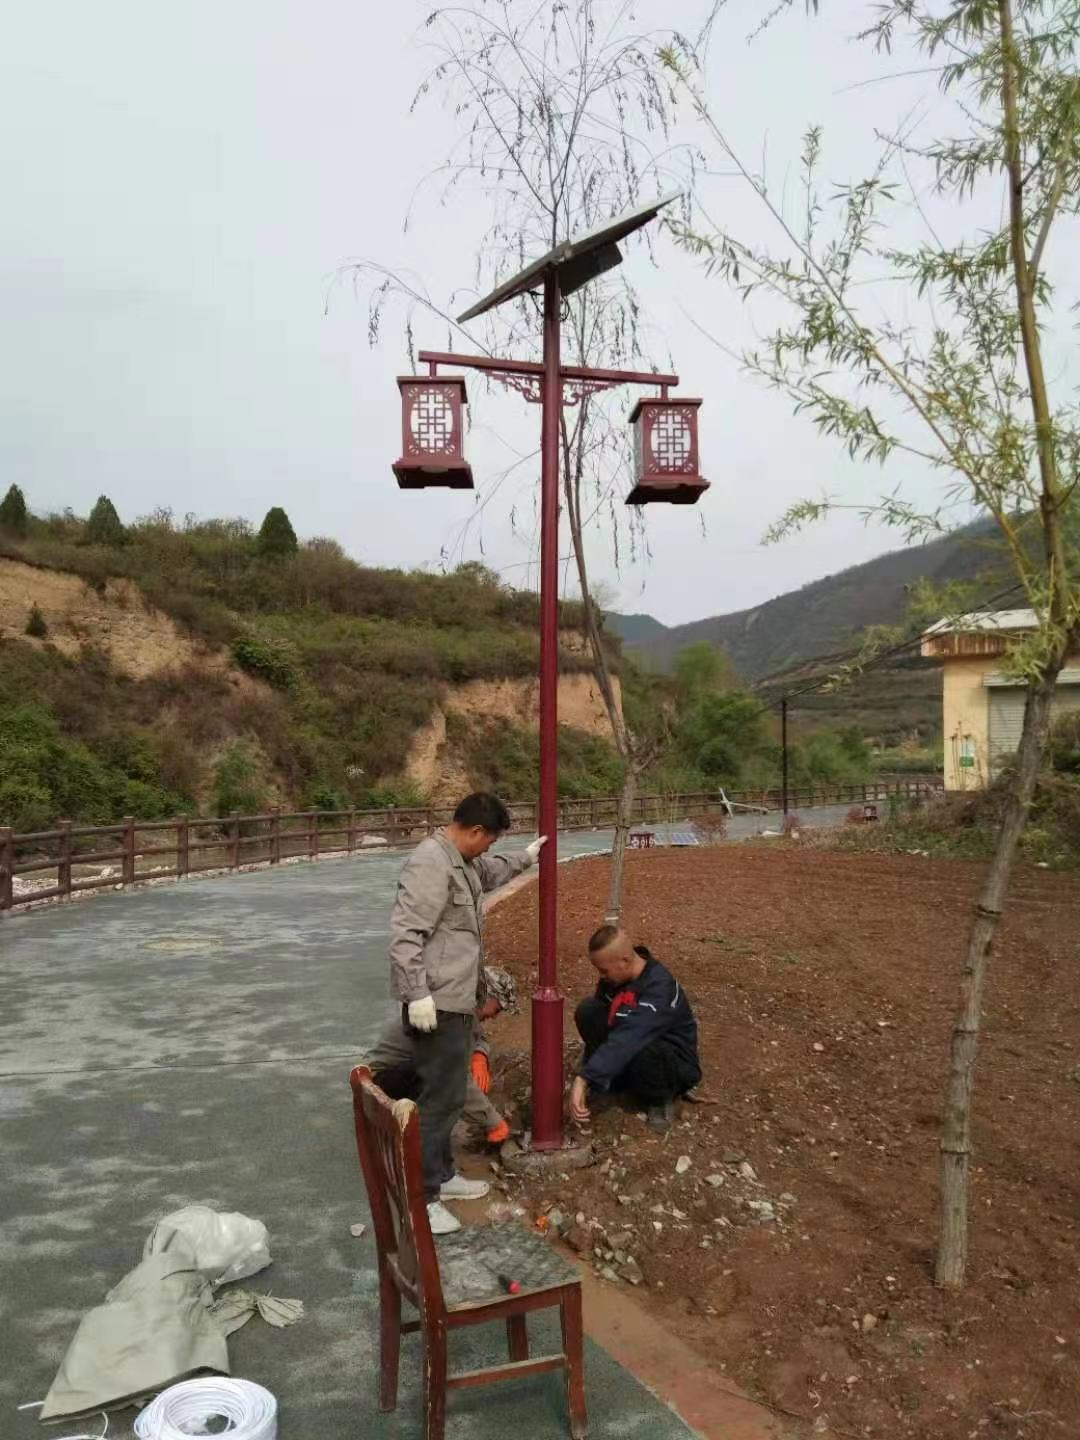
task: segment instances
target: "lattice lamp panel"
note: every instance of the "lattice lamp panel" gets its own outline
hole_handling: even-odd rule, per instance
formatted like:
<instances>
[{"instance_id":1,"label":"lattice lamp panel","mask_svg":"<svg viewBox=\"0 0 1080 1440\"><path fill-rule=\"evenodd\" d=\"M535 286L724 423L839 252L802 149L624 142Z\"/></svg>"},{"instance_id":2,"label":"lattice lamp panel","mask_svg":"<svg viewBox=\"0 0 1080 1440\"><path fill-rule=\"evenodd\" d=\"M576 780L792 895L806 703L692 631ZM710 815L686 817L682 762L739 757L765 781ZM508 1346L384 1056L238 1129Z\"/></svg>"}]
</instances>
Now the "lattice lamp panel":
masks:
<instances>
[{"instance_id":1,"label":"lattice lamp panel","mask_svg":"<svg viewBox=\"0 0 1080 1440\"><path fill-rule=\"evenodd\" d=\"M393 468L401 488L421 488L431 485L472 488L472 474L463 454L463 407L468 401L463 377L398 377L402 408L402 456Z\"/></svg>"},{"instance_id":2,"label":"lattice lamp panel","mask_svg":"<svg viewBox=\"0 0 1080 1440\"><path fill-rule=\"evenodd\" d=\"M629 503L646 503L657 499L676 503L693 503L708 486L699 473L698 418L701 399L659 399L639 401L631 417L634 440L635 489Z\"/></svg>"}]
</instances>

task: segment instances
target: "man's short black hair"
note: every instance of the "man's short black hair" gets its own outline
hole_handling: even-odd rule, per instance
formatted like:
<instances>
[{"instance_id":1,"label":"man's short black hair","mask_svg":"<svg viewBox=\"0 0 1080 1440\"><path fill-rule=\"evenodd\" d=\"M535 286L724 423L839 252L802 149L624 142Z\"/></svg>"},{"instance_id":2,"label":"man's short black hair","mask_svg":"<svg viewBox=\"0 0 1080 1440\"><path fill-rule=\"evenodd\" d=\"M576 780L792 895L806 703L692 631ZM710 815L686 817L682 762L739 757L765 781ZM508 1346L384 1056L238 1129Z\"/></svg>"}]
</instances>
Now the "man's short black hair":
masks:
<instances>
[{"instance_id":1,"label":"man's short black hair","mask_svg":"<svg viewBox=\"0 0 1080 1440\"><path fill-rule=\"evenodd\" d=\"M474 792L463 799L458 805L453 816L454 823L466 828L480 827L492 834L501 834L511 828L511 817L504 803L495 795L489 792Z\"/></svg>"},{"instance_id":2,"label":"man's short black hair","mask_svg":"<svg viewBox=\"0 0 1080 1440\"><path fill-rule=\"evenodd\" d=\"M590 955L598 953L608 948L621 931L621 927L608 923L596 930L589 940L588 945L588 951Z\"/></svg>"}]
</instances>

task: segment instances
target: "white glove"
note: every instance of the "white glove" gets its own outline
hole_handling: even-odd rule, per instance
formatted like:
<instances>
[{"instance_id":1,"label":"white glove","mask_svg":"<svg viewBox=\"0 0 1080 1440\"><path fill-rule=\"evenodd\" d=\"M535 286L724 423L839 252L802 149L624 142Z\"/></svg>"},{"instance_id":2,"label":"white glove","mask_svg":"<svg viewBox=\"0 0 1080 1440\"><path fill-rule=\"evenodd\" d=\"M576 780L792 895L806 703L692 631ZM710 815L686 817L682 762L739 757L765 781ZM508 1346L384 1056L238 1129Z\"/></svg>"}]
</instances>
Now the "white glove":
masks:
<instances>
[{"instance_id":1,"label":"white glove","mask_svg":"<svg viewBox=\"0 0 1080 1440\"><path fill-rule=\"evenodd\" d=\"M530 866L536 864L541 851L547 840L547 836L542 836L527 846L525 851Z\"/></svg>"},{"instance_id":2,"label":"white glove","mask_svg":"<svg viewBox=\"0 0 1080 1440\"><path fill-rule=\"evenodd\" d=\"M408 1019L411 1027L422 1032L431 1032L437 1029L437 1013L434 1000L429 995L421 999L409 1002L408 1007Z\"/></svg>"}]
</instances>

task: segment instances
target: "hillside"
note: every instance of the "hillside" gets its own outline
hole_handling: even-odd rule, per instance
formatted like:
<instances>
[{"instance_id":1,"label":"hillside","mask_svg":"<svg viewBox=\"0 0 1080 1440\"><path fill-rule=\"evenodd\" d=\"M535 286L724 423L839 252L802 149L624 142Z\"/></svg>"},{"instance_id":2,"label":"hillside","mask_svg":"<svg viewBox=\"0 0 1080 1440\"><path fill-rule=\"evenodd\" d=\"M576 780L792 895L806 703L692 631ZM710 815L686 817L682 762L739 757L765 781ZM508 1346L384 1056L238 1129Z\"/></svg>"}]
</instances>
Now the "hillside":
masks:
<instances>
[{"instance_id":1,"label":"hillside","mask_svg":"<svg viewBox=\"0 0 1080 1440\"><path fill-rule=\"evenodd\" d=\"M148 820L180 812L210 814L270 807L334 809L448 799L467 785L491 785L524 799L536 790L537 598L507 588L480 566L468 565L447 576L364 568L326 539L297 544L290 527L284 549L269 550L243 521L176 522L164 511L100 543L86 523L69 515L29 521L25 536L0 535L0 822L25 831L50 826L60 817L105 824L130 813ZM574 605L562 611L560 703L561 786L566 795L610 790L618 780L608 721L590 671Z\"/></svg>"},{"instance_id":2,"label":"hillside","mask_svg":"<svg viewBox=\"0 0 1080 1440\"><path fill-rule=\"evenodd\" d=\"M777 700L783 689L798 689L820 675L823 667L811 662L853 647L866 627L904 623L913 585L924 578L937 586L979 579L988 593L1004 582L991 527L976 524L933 542L896 551L822 579L750 609L669 628L647 615L607 615L607 627L620 639L627 655L660 672L669 671L675 656L687 645L706 642L726 652L742 682L760 688L766 701ZM792 710L793 733L797 735L828 724L854 724L885 748L934 736L940 728L940 666L909 656L891 667L868 673L839 692L805 695Z\"/></svg>"},{"instance_id":3,"label":"hillside","mask_svg":"<svg viewBox=\"0 0 1080 1440\"><path fill-rule=\"evenodd\" d=\"M990 529L979 524L933 542L896 551L819 580L750 609L668 628L648 615L607 615L608 626L621 640L626 651L665 672L681 648L704 640L726 651L742 681L752 684L770 675L801 665L811 659L848 648L860 630L872 625L896 625L904 619L910 586L924 577L936 584L975 579L994 567L996 554Z\"/></svg>"}]
</instances>

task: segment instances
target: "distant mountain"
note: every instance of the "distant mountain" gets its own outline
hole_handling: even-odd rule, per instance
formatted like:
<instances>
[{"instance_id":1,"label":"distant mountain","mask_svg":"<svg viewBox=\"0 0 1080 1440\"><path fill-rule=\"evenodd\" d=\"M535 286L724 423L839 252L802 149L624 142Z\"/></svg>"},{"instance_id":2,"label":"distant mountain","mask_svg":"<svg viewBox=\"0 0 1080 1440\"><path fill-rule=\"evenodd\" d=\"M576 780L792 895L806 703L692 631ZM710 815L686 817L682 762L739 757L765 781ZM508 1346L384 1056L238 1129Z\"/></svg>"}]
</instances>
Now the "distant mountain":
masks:
<instances>
[{"instance_id":1,"label":"distant mountain","mask_svg":"<svg viewBox=\"0 0 1080 1440\"><path fill-rule=\"evenodd\" d=\"M988 594L1009 583L991 524L979 523L927 544L898 550L809 584L750 609L669 627L644 614L606 616L608 628L620 637L625 651L650 668L667 672L681 648L705 641L726 652L740 678L751 686L782 674L787 685L797 688L800 675L819 670L809 662L851 648L867 626L901 624L908 609L910 587L924 576L937 584L985 578ZM933 663L907 657L894 668L873 672L838 695L810 695L799 701L801 726L847 720L889 745L910 734L929 735L940 725L940 671ZM780 692L775 683L765 693Z\"/></svg>"},{"instance_id":2,"label":"distant mountain","mask_svg":"<svg viewBox=\"0 0 1080 1440\"><path fill-rule=\"evenodd\" d=\"M669 637L676 635L683 627L669 628L651 616L644 614L623 615L607 613L607 627L615 632L621 640L624 650L630 650L647 659L658 668L667 668L658 660L660 655L668 656ZM674 655L679 647L669 653Z\"/></svg>"},{"instance_id":3,"label":"distant mountain","mask_svg":"<svg viewBox=\"0 0 1080 1440\"><path fill-rule=\"evenodd\" d=\"M937 583L974 579L1001 566L990 526L979 524L927 544L895 551L822 579L747 610L668 627L647 615L608 614L607 626L620 637L625 649L656 670L668 671L676 654L687 645L706 641L726 651L740 677L748 684L804 664L809 660L848 648L866 626L901 623L907 610L909 588L923 576Z\"/></svg>"}]
</instances>

